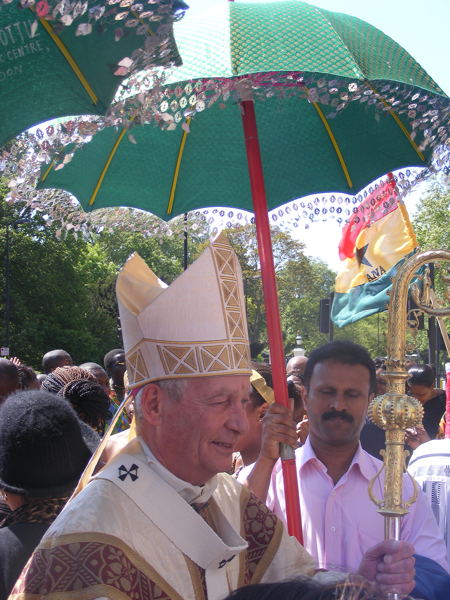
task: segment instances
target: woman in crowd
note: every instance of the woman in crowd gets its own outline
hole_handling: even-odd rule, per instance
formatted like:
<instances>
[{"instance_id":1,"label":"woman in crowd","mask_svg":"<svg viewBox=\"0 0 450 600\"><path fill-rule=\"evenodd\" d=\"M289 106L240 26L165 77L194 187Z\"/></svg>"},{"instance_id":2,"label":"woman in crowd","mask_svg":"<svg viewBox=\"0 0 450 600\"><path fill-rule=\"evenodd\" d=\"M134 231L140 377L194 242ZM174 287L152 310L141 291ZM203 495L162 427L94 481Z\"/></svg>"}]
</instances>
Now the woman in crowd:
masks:
<instances>
[{"instance_id":1,"label":"woman in crowd","mask_svg":"<svg viewBox=\"0 0 450 600\"><path fill-rule=\"evenodd\" d=\"M81 380L81 379L85 380L96 381L95 376L87 370L77 366L64 366L62 367L58 367L53 371L47 375L41 385L41 389L52 393L57 394L68 384L73 381Z\"/></svg>"},{"instance_id":2,"label":"woman in crowd","mask_svg":"<svg viewBox=\"0 0 450 600\"><path fill-rule=\"evenodd\" d=\"M60 395L70 402L80 418L90 426L102 436L104 432L106 420L110 415L109 411L110 401L108 396L100 384L98 384L94 375L86 369L76 366L57 367L54 371L48 374L42 384L42 389Z\"/></svg>"},{"instance_id":3,"label":"woman in crowd","mask_svg":"<svg viewBox=\"0 0 450 600\"><path fill-rule=\"evenodd\" d=\"M445 391L434 387L434 373L432 368L428 365L423 365L410 368L408 372L409 376L407 382L410 395L414 396L423 406L424 411L423 420L423 428L418 427L408 432L406 441L408 445L414 449L421 443L436 438L439 431L439 425L446 408L446 400Z\"/></svg>"},{"instance_id":4,"label":"woman in crowd","mask_svg":"<svg viewBox=\"0 0 450 600\"><path fill-rule=\"evenodd\" d=\"M104 436L106 422L110 415L109 409L110 405L109 397L101 385L95 382L85 379L81 379L70 382L60 390L59 394L69 401L80 419L86 423L96 431L100 436Z\"/></svg>"}]
</instances>

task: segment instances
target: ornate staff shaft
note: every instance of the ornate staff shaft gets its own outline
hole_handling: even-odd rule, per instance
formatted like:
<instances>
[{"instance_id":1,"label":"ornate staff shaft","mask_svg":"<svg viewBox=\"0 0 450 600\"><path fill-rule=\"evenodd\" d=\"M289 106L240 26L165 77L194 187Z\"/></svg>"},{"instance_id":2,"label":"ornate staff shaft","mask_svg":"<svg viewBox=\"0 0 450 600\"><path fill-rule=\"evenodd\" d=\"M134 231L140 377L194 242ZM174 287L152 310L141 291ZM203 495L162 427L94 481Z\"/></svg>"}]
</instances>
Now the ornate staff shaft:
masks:
<instances>
[{"instance_id":1,"label":"ornate staff shaft","mask_svg":"<svg viewBox=\"0 0 450 600\"><path fill-rule=\"evenodd\" d=\"M402 517L408 512L408 507L416 500L418 491L414 481L414 494L407 500L402 499L403 475L406 469L404 443L404 429L421 424L423 414L423 407L415 398L405 395L405 382L408 376L405 366L406 322L408 291L409 285L418 268L427 263L438 261L450 261L450 252L443 250L431 250L416 254L402 265L393 281L388 312L388 326L386 372L388 384L388 393L374 398L369 407L369 418L386 432L386 449L382 451L384 462L382 468L369 485L369 495L378 508L378 512L385 517L385 539L399 540ZM424 304L419 297L417 285L414 287L414 297L419 309L431 315L441 317L450 314L450 308L434 308L425 300ZM373 486L383 470L385 474L384 485L384 498L376 499L373 494ZM400 600L398 593L387 594L388 600Z\"/></svg>"}]
</instances>

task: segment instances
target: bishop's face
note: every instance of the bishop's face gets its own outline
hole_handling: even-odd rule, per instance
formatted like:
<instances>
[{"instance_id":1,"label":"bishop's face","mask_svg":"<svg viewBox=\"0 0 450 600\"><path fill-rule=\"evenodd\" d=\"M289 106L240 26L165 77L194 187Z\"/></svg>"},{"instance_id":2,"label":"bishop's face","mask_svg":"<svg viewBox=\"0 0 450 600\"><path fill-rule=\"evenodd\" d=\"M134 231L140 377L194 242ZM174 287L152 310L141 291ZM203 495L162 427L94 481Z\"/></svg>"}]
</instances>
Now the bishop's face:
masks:
<instances>
[{"instance_id":1,"label":"bishop's face","mask_svg":"<svg viewBox=\"0 0 450 600\"><path fill-rule=\"evenodd\" d=\"M188 379L181 398L177 400L168 397L167 393L163 390L164 397L161 402L161 419L155 430L154 440L150 444L157 457L175 475L194 485L203 485L216 474L230 470L234 448L239 437L247 432L248 425L245 407L249 398L250 389L249 375L222 375L218 376Z\"/></svg>"}]
</instances>

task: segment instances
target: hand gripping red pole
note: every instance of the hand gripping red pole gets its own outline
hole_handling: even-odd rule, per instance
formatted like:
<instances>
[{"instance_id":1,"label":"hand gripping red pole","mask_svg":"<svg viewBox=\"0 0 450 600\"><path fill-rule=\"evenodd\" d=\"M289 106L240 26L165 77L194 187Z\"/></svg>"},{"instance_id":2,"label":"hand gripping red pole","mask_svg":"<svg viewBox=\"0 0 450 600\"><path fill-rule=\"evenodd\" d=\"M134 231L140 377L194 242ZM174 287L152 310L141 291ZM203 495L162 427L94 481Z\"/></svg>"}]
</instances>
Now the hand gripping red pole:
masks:
<instances>
[{"instance_id":1,"label":"hand gripping red pole","mask_svg":"<svg viewBox=\"0 0 450 600\"><path fill-rule=\"evenodd\" d=\"M265 305L274 390L276 401L289 407L283 346L279 313L279 308L267 205L261 157L253 101L246 100L241 102L243 126L255 219ZM303 543L298 487L294 451L291 447L283 445L281 452L287 516L288 532Z\"/></svg>"}]
</instances>

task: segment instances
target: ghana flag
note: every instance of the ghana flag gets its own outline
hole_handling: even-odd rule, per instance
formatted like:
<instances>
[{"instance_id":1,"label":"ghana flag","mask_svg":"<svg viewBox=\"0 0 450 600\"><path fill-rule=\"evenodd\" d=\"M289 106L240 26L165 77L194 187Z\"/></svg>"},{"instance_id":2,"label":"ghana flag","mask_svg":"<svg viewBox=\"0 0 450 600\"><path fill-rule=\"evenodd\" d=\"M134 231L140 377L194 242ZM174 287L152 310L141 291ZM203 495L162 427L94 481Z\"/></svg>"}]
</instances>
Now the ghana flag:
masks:
<instances>
[{"instance_id":1,"label":"ghana flag","mask_svg":"<svg viewBox=\"0 0 450 600\"><path fill-rule=\"evenodd\" d=\"M339 247L339 255L344 264L336 279L334 298L331 317L334 323L340 327L356 321L367 316L386 310L389 300L388 292L392 283L392 279L398 268L415 250L417 243L406 209L398 197L398 192L391 172L387 181L382 183L362 201L344 228Z\"/></svg>"}]
</instances>

